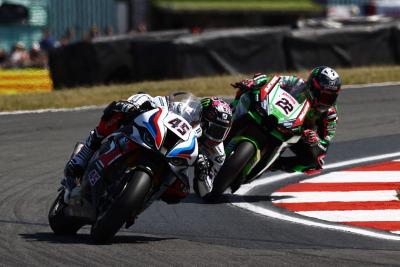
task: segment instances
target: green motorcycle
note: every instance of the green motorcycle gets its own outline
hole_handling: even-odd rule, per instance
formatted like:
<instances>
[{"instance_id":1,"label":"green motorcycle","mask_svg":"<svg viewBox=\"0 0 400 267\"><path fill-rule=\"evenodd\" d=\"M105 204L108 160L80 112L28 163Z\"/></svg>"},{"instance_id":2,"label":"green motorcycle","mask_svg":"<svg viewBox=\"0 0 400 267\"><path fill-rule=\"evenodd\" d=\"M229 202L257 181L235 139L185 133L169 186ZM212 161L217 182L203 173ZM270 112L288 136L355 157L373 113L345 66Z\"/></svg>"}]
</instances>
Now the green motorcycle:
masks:
<instances>
[{"instance_id":1,"label":"green motorcycle","mask_svg":"<svg viewBox=\"0 0 400 267\"><path fill-rule=\"evenodd\" d=\"M294 88L288 89L280 87L280 76L274 76L270 81L260 89L242 95L234 111L234 120L232 128L225 142L226 159L218 174L214 179L212 191L202 198L207 202L214 202L219 199L226 189L231 188L232 193L238 190L241 185L252 181L260 176L268 169L287 147L298 142L301 137L305 117L310 108L310 103L307 99L303 90Z\"/></svg>"}]
</instances>

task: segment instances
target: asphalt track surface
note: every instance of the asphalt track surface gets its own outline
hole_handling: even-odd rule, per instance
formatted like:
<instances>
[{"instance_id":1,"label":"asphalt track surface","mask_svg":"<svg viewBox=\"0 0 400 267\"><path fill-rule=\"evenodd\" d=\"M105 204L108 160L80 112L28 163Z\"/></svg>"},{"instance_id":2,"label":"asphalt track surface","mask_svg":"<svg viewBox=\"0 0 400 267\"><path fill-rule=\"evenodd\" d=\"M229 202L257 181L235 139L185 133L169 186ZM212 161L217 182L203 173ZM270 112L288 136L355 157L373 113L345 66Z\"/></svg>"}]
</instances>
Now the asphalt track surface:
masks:
<instances>
[{"instance_id":1,"label":"asphalt track surface","mask_svg":"<svg viewBox=\"0 0 400 267\"><path fill-rule=\"evenodd\" d=\"M144 212L130 229L120 231L112 245L94 245L90 239L87 226L75 237L55 236L48 227L47 214L49 207L55 196L64 165L76 141L84 138L99 118L100 110L80 111L0 116L0 262L0 266L52 266L56 265L99 266L263 266L400 266L400 241L389 241L348 233L297 224L266 217L232 206L229 202L249 201L267 207L271 206L268 195L277 188L294 180L289 180L257 189L257 195L243 198L235 196L229 197L226 202L212 205L204 204L192 194L182 203L177 205L167 205L158 201ZM344 89L339 99L340 119L336 137L327 159L327 164L369 156L400 151L400 87L389 86L380 88Z\"/></svg>"}]
</instances>

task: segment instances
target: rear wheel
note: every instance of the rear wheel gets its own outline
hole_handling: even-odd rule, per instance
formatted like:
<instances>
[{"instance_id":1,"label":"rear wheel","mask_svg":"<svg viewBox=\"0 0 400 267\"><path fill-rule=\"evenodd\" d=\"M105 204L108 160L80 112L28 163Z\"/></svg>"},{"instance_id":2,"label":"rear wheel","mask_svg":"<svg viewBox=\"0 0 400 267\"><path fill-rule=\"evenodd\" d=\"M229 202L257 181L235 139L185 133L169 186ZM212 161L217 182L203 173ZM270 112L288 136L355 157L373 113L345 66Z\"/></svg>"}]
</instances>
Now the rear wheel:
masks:
<instances>
[{"instance_id":1,"label":"rear wheel","mask_svg":"<svg viewBox=\"0 0 400 267\"><path fill-rule=\"evenodd\" d=\"M129 217L138 213L144 205L145 198L151 187L151 177L146 172L139 170L135 170L131 179L127 184L121 193L114 201L107 210L98 216L97 220L91 228L91 238L97 243L103 243L110 242L111 240Z\"/></svg>"},{"instance_id":2,"label":"rear wheel","mask_svg":"<svg viewBox=\"0 0 400 267\"><path fill-rule=\"evenodd\" d=\"M256 148L251 142L247 141L242 141L237 147L231 155L226 159L224 164L220 170L213 183L213 188L210 193L203 197L203 200L210 203L215 202L219 199L225 190L230 187L233 182L238 179L242 172L244 168L253 157L256 152Z\"/></svg>"},{"instance_id":3,"label":"rear wheel","mask_svg":"<svg viewBox=\"0 0 400 267\"><path fill-rule=\"evenodd\" d=\"M48 215L48 219L50 227L55 234L66 235L73 235L77 233L77 232L85 223L81 220L77 218L70 217L65 215L64 211L67 206L64 202L63 198L64 196L64 190L62 190L57 197L51 206Z\"/></svg>"}]
</instances>

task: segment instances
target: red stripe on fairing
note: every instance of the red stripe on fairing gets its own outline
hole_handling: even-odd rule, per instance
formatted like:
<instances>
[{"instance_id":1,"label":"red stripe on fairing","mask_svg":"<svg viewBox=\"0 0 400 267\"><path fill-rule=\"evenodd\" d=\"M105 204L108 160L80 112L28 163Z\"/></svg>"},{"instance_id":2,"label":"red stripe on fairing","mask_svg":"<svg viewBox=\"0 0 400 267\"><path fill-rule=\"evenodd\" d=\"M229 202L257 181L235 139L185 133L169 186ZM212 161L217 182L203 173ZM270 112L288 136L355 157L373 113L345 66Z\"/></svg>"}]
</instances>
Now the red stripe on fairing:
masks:
<instances>
[{"instance_id":1,"label":"red stripe on fairing","mask_svg":"<svg viewBox=\"0 0 400 267\"><path fill-rule=\"evenodd\" d=\"M159 110L155 116L153 120L153 124L155 125L156 131L156 145L158 149L160 147L162 142L162 138L161 131L158 125L158 120L162 112L162 109L160 108L158 108Z\"/></svg>"},{"instance_id":2,"label":"red stripe on fairing","mask_svg":"<svg viewBox=\"0 0 400 267\"><path fill-rule=\"evenodd\" d=\"M260 100L263 101L268 94L271 90L271 89L275 87L275 85L279 82L280 78L279 76L274 76L270 81L270 82L263 86L260 91Z\"/></svg>"},{"instance_id":3,"label":"red stripe on fairing","mask_svg":"<svg viewBox=\"0 0 400 267\"><path fill-rule=\"evenodd\" d=\"M363 166L356 167L344 170L347 171L400 171L400 161L390 161L392 162L387 162L374 164Z\"/></svg>"},{"instance_id":4,"label":"red stripe on fairing","mask_svg":"<svg viewBox=\"0 0 400 267\"><path fill-rule=\"evenodd\" d=\"M341 222L344 224L361 227L366 227L383 230L390 231L399 231L400 229L400 221L359 221L361 222L355 221L351 221L353 222Z\"/></svg>"},{"instance_id":5,"label":"red stripe on fairing","mask_svg":"<svg viewBox=\"0 0 400 267\"><path fill-rule=\"evenodd\" d=\"M191 155L185 154L179 154L176 156L181 157L182 157L190 159L191 157Z\"/></svg>"},{"instance_id":6,"label":"red stripe on fairing","mask_svg":"<svg viewBox=\"0 0 400 267\"><path fill-rule=\"evenodd\" d=\"M283 208L287 209L294 212L309 211L335 211L358 210L365 210L400 209L400 201L392 200L394 201L371 201L349 202L341 202L337 201L327 202L322 202L300 203L274 203L274 205Z\"/></svg>"},{"instance_id":7,"label":"red stripe on fairing","mask_svg":"<svg viewBox=\"0 0 400 267\"><path fill-rule=\"evenodd\" d=\"M276 192L335 192L360 191L383 190L395 190L400 189L400 182L371 182L373 183L365 182L361 182L357 183L302 183L292 184L282 188Z\"/></svg>"},{"instance_id":8,"label":"red stripe on fairing","mask_svg":"<svg viewBox=\"0 0 400 267\"><path fill-rule=\"evenodd\" d=\"M302 124L305 118L305 116L307 113L310 107L310 102L307 100L295 122L292 126L292 128L293 128Z\"/></svg>"}]
</instances>

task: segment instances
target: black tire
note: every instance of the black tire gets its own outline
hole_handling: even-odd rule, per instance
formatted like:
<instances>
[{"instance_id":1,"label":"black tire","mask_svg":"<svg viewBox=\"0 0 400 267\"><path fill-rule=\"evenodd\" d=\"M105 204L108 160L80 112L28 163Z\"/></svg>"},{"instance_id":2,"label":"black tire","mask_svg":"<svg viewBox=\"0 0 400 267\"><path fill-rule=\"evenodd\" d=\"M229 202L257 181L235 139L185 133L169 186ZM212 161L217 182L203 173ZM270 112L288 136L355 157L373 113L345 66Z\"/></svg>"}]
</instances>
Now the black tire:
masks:
<instances>
[{"instance_id":1,"label":"black tire","mask_svg":"<svg viewBox=\"0 0 400 267\"><path fill-rule=\"evenodd\" d=\"M64 193L63 189L58 195L54 202L52 204L49 211L48 215L48 219L50 227L55 234L64 235L75 235L77 232L85 223L78 219L69 217L64 214L64 209L68 206L64 203L63 199Z\"/></svg>"},{"instance_id":2,"label":"black tire","mask_svg":"<svg viewBox=\"0 0 400 267\"><path fill-rule=\"evenodd\" d=\"M203 197L204 202L213 203L218 201L224 192L241 174L244 168L247 164L253 157L256 152L256 148L251 142L247 141L242 141L237 147L233 153L226 159L224 163L216 177L213 184L213 188L211 192Z\"/></svg>"},{"instance_id":3,"label":"black tire","mask_svg":"<svg viewBox=\"0 0 400 267\"><path fill-rule=\"evenodd\" d=\"M139 170L135 170L132 177L121 194L111 205L104 214L100 215L95 223L91 226L91 237L95 243L109 243L115 235L129 217L140 211L143 206L145 198L151 187L151 177L146 172Z\"/></svg>"}]
</instances>

